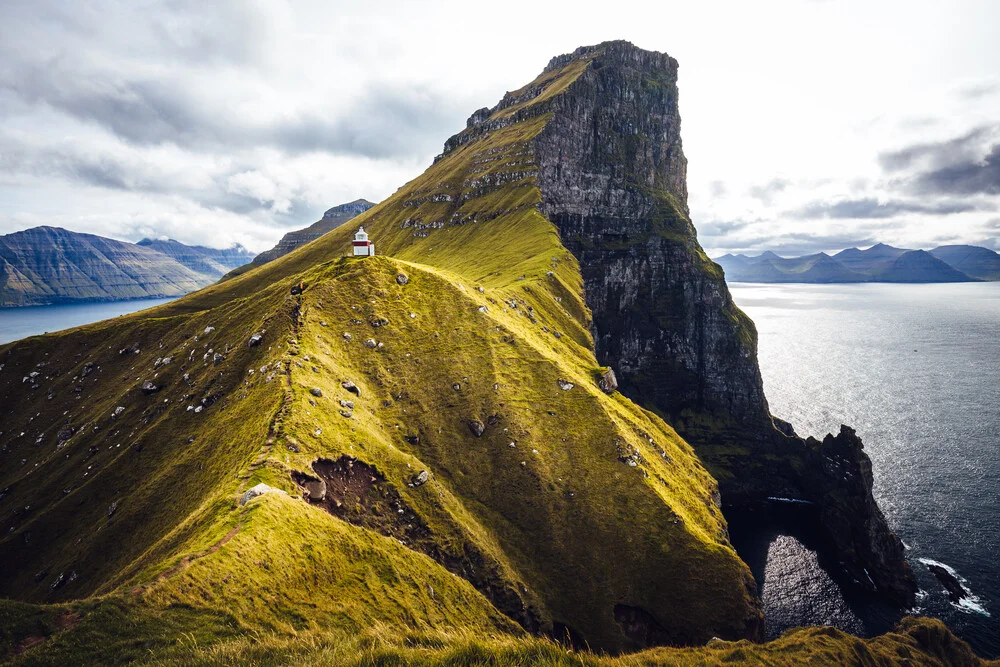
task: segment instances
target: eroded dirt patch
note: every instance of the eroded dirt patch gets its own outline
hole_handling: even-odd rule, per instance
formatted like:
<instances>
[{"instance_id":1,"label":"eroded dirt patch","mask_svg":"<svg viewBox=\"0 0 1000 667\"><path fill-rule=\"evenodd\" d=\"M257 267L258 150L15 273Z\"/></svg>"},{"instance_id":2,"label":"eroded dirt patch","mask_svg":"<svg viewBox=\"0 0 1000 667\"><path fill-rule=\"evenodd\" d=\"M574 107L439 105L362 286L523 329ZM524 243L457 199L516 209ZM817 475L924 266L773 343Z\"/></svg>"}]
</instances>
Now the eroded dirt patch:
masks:
<instances>
[{"instance_id":1,"label":"eroded dirt patch","mask_svg":"<svg viewBox=\"0 0 1000 667\"><path fill-rule=\"evenodd\" d=\"M311 503L322 507L331 514L344 520L395 538L407 546L428 553L434 549L431 533L421 518L405 503L396 490L374 466L347 455L335 460L320 459L311 464L315 475L294 471L291 478L303 489L303 496Z\"/></svg>"},{"instance_id":2,"label":"eroded dirt patch","mask_svg":"<svg viewBox=\"0 0 1000 667\"><path fill-rule=\"evenodd\" d=\"M541 625L539 612L521 596L527 589L518 590L517 585L504 577L497 562L483 554L475 545L467 541L447 546L439 544L423 519L407 504L394 487L374 466L344 454L337 460L319 459L312 464L313 474L295 471L290 474L301 489L306 500L341 519L397 539L404 545L429 556L451 572L466 579L499 609L531 632L538 632Z\"/></svg>"}]
</instances>

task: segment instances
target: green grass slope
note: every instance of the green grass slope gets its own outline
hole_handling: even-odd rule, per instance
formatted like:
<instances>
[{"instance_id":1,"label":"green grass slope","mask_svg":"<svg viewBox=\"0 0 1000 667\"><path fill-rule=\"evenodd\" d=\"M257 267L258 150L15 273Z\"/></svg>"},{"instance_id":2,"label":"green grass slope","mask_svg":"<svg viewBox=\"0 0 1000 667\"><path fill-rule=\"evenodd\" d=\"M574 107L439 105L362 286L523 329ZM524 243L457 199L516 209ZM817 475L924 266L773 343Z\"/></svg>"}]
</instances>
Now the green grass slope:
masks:
<instances>
[{"instance_id":1,"label":"green grass slope","mask_svg":"<svg viewBox=\"0 0 1000 667\"><path fill-rule=\"evenodd\" d=\"M530 141L550 118L532 108L578 76L581 62L572 61L526 88L525 99L497 113L490 130L456 148L416 179L352 223L270 263L156 309L54 335L35 337L0 347L0 398L5 406L0 448L0 595L17 600L0 603L2 649L16 663L120 662L394 664L616 664L611 660L527 636L523 627L615 653L655 643L684 645L760 634L760 616L749 573L728 542L713 479L673 428L621 395L600 392L579 266L539 210ZM828 642L807 636L759 647L744 643L686 653L644 652L619 664L693 663L785 651L857 656L866 644L837 633ZM365 224L383 257L346 258L357 224ZM263 482L276 490L240 504L242 493ZM917 652L929 650L911 637L884 641ZM321 476L327 485L322 503L310 495Z\"/></svg>"},{"instance_id":2,"label":"green grass slope","mask_svg":"<svg viewBox=\"0 0 1000 667\"><path fill-rule=\"evenodd\" d=\"M234 613L249 625L276 632L390 622L417 629L455 620L441 608L461 609L472 626L506 627L498 609L530 629L571 635L612 651L655 642L683 643L756 634L760 624L749 572L728 543L712 479L671 427L620 396L600 392L578 265L538 210L529 141L548 121L525 104L502 113L522 118L459 148L361 219L387 258L345 259L354 223L269 264L155 310L53 336L38 337L0 348L0 387L6 406L0 556L2 593L23 600L50 601L104 594L134 596L164 608L177 604ZM301 497L292 474L316 475L315 462L341 460L356 459L372 480L328 507L266 496L249 504L280 504L287 521L250 521L234 499L259 481ZM395 543L413 556L403 578L418 598L433 589L433 604L410 601L402 583L376 590L362 577L335 596L317 577L357 558L359 540ZM566 84L581 68L576 62L543 82L550 91ZM447 569L473 585L476 595L440 584ZM410 486L419 471L428 471L427 484ZM260 346L248 345L253 332L266 331ZM306 293L293 297L289 288L303 280ZM364 601L342 610L344 594ZM348 380L358 385L360 397L341 387Z\"/></svg>"}]
</instances>

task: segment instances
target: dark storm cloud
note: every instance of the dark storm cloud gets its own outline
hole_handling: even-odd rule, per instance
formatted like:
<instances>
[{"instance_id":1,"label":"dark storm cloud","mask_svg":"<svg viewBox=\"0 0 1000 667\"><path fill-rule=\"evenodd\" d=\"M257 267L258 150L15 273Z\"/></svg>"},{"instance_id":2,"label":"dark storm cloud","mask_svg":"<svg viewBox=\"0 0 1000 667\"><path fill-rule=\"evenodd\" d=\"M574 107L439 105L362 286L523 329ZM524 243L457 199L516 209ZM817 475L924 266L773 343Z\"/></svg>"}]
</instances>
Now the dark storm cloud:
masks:
<instances>
[{"instance_id":1,"label":"dark storm cloud","mask_svg":"<svg viewBox=\"0 0 1000 667\"><path fill-rule=\"evenodd\" d=\"M372 87L358 95L356 101L339 115L324 117L302 113L267 125L255 124L234 114L230 109L209 106L205 100L198 99L179 81L157 80L118 80L108 79L82 80L58 68L24 64L0 70L0 87L30 105L44 105L83 121L95 124L128 142L141 145L174 144L193 151L213 151L265 146L295 154L319 151L372 158L417 157L434 150L455 122L442 94L416 86L392 87Z\"/></svg>"},{"instance_id":2,"label":"dark storm cloud","mask_svg":"<svg viewBox=\"0 0 1000 667\"><path fill-rule=\"evenodd\" d=\"M862 198L860 199L842 200L834 202L813 202L793 212L792 217L803 219L825 218L834 219L879 219L892 218L902 214L915 213L938 215L949 215L979 210L976 205L969 203L926 203L899 201L889 201L881 202L873 198Z\"/></svg>"},{"instance_id":3,"label":"dark storm cloud","mask_svg":"<svg viewBox=\"0 0 1000 667\"><path fill-rule=\"evenodd\" d=\"M916 192L926 192L942 194L969 195L982 194L993 195L1000 194L1000 144L994 144L983 160L967 161L918 174L912 183L911 189Z\"/></svg>"},{"instance_id":4,"label":"dark storm cloud","mask_svg":"<svg viewBox=\"0 0 1000 667\"><path fill-rule=\"evenodd\" d=\"M990 137L995 136L1000 130L999 126L983 126L974 129L963 135L949 140L934 142L918 143L899 150L881 153L878 158L880 166L887 172L896 172L915 166L925 161L935 168L958 163L973 161L982 156L984 145L988 144Z\"/></svg>"},{"instance_id":5,"label":"dark storm cloud","mask_svg":"<svg viewBox=\"0 0 1000 667\"><path fill-rule=\"evenodd\" d=\"M278 5L252 5L235 1L206 3L181 0L132 6L126 3L109 13L81 3L31 2L12 0L0 6L0 122L5 108L52 109L67 117L100 127L127 142L138 145L174 144L188 150L206 153L269 147L292 155L316 151L375 159L424 157L435 153L451 130L461 128L462 114L455 115L454 91L435 91L419 84L371 80L361 89L345 89L337 108L323 109L320 97L291 100L282 108L280 92L261 83L275 80L266 60L268 37ZM358 35L340 35L346 50ZM316 102L313 111L301 105Z\"/></svg>"}]
</instances>

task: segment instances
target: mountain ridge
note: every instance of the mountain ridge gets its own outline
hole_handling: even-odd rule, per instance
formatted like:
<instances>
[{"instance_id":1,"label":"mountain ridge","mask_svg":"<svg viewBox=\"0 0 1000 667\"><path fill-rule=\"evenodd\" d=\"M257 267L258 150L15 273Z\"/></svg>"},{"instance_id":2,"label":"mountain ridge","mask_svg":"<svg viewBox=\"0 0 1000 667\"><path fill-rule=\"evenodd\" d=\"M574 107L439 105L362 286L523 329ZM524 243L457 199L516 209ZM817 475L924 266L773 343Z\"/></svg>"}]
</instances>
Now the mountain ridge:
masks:
<instances>
[{"instance_id":1,"label":"mountain ridge","mask_svg":"<svg viewBox=\"0 0 1000 667\"><path fill-rule=\"evenodd\" d=\"M785 258L769 251L757 256L726 254L715 259L730 280L738 282L830 283L871 282L912 283L973 282L983 280L1000 280L1000 254L986 248L975 246L943 246L929 251L902 249L879 243L865 250L849 248L830 256L824 254ZM802 270L803 265L818 255L829 257L826 271L817 273Z\"/></svg>"},{"instance_id":2,"label":"mountain ridge","mask_svg":"<svg viewBox=\"0 0 1000 667\"><path fill-rule=\"evenodd\" d=\"M253 256L241 246L220 250L198 246L188 246L172 240L162 241L145 239L135 244L90 234L79 233L55 227L44 226L0 236L0 307L95 301L107 301L180 296L210 284L233 268L248 261Z\"/></svg>"},{"instance_id":3,"label":"mountain ridge","mask_svg":"<svg viewBox=\"0 0 1000 667\"><path fill-rule=\"evenodd\" d=\"M78 618L25 654L38 660L96 655L136 659L306 661L355 664L369 659L468 662L611 661L584 651L586 646L615 653L661 644L698 646L638 655L640 662L747 660L749 654L824 657L979 661L938 622L907 619L896 634L862 642L826 628L797 632L795 646L726 641L762 637L762 617L752 578L730 543L713 466L723 474L727 497L759 493L760 479L736 476L743 462L759 470L777 456L812 468L808 479L776 478L850 497L846 506L818 496L823 522L838 521L860 554L841 553L888 585L900 562L871 497L870 463L850 430L821 442L796 440L768 411L755 367L754 325L733 305L720 272L701 250L686 212L676 99L676 61L618 41L579 50L469 124L427 171L357 218L381 250L372 258L349 257L355 224L341 226L277 259L156 309L0 347L0 393L15 429L0 434L0 476L0 593L25 601L0 605L0 612L21 619L52 618L64 608ZM623 338L640 341L687 329L713 344L700 348L683 339L651 364L668 364L691 381L672 405L639 373L652 352L641 344L632 364L622 364ZM655 277L658 327L651 335L641 312L609 334L617 295L642 306L651 298L635 290L639 275ZM638 166L655 162L650 181L622 187L605 165ZM609 130L613 142L593 142L578 129L587 115ZM614 227L637 206L643 216L609 240L592 236ZM692 446L662 415L673 412L687 432L715 437ZM642 128L645 139L622 143L614 119ZM659 274L661 253L673 253L677 276ZM737 416L752 417L753 432L736 431ZM604 163L587 172L594 150L606 150ZM846 471L857 476L851 487L832 485ZM18 621L18 642L29 636L29 622ZM585 262L607 266L608 283ZM672 321L659 298L681 309ZM574 185L592 184L576 198Z\"/></svg>"}]
</instances>

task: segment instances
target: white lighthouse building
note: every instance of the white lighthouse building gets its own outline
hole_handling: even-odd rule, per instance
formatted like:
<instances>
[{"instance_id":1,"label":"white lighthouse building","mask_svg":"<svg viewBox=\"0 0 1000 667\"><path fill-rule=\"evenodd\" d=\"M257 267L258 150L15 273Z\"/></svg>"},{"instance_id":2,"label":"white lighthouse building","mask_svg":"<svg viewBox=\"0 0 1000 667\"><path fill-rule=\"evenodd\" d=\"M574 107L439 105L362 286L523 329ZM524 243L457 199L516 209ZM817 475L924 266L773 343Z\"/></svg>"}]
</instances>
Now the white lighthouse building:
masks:
<instances>
[{"instance_id":1,"label":"white lighthouse building","mask_svg":"<svg viewBox=\"0 0 1000 667\"><path fill-rule=\"evenodd\" d=\"M353 243L353 256L375 256L375 245L368 239L368 235L365 231L363 227L360 227L355 236Z\"/></svg>"}]
</instances>

